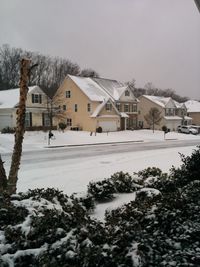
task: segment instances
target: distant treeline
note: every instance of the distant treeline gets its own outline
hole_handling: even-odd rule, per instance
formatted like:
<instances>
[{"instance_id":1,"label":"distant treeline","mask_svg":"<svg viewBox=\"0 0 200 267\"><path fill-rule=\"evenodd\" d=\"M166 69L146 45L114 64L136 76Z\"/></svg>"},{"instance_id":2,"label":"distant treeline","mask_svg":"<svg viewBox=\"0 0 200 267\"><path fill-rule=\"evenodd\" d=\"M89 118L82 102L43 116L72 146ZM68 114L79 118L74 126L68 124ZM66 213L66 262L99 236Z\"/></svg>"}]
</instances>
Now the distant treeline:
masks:
<instances>
[{"instance_id":1,"label":"distant treeline","mask_svg":"<svg viewBox=\"0 0 200 267\"><path fill-rule=\"evenodd\" d=\"M39 64L31 73L30 78L30 85L38 85L46 91L48 95L53 96L55 92L65 78L67 74L83 76L84 77L99 77L98 73L91 69L83 69L82 71L78 64L71 62L70 60L56 57L52 57L43 55L37 52L32 52L23 50L20 48L12 48L6 44L0 47L0 90L6 90L12 88L19 88L20 64L20 59L25 56L31 59L33 64Z\"/></svg>"},{"instance_id":2,"label":"distant treeline","mask_svg":"<svg viewBox=\"0 0 200 267\"><path fill-rule=\"evenodd\" d=\"M55 92L65 78L67 74L75 75L85 77L99 77L99 74L95 70L91 69L81 69L77 63L74 63L67 59L62 58L43 55L37 52L32 52L23 50L20 48L11 48L9 45L5 44L0 48L0 90L6 90L11 88L15 88L19 87L20 65L20 59L25 56L31 59L33 64L38 64L38 66L32 70L30 78L30 85L38 85L46 91L49 96L53 96ZM159 89L155 87L152 83L148 83L142 88L136 88L134 79L131 81L127 82L136 97L144 94L160 96L171 97L175 100L179 102L183 102L189 99L188 98L179 96L173 89Z\"/></svg>"}]
</instances>

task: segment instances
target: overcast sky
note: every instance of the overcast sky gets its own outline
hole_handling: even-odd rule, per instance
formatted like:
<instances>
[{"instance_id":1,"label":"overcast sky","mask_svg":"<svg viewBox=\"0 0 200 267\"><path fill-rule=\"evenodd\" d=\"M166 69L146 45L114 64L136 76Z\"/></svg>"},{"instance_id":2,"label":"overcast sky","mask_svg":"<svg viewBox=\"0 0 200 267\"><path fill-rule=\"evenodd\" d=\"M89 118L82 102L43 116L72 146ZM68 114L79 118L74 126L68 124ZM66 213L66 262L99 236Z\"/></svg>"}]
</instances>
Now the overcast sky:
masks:
<instances>
[{"instance_id":1,"label":"overcast sky","mask_svg":"<svg viewBox=\"0 0 200 267\"><path fill-rule=\"evenodd\" d=\"M172 88L180 95L200 99L200 14L193 0L0 0L0 45L7 43L11 46L33 51L37 51L48 55L64 57L76 63L82 68L94 68L102 77L124 81L136 80L136 86L144 86L146 82L151 82L158 88Z\"/></svg>"}]
</instances>

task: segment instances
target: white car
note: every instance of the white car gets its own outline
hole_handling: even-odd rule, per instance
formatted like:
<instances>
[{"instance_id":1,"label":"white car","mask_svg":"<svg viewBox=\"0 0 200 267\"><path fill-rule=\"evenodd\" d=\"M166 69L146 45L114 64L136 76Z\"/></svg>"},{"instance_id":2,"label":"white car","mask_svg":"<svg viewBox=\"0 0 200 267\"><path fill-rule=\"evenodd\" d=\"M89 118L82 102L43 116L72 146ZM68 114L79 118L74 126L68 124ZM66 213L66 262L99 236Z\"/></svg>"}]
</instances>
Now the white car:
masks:
<instances>
[{"instance_id":1,"label":"white car","mask_svg":"<svg viewBox=\"0 0 200 267\"><path fill-rule=\"evenodd\" d=\"M192 127L194 126L189 125L191 126L181 126L178 128L178 132L189 134L194 134L194 135L198 134L198 130L194 128Z\"/></svg>"}]
</instances>

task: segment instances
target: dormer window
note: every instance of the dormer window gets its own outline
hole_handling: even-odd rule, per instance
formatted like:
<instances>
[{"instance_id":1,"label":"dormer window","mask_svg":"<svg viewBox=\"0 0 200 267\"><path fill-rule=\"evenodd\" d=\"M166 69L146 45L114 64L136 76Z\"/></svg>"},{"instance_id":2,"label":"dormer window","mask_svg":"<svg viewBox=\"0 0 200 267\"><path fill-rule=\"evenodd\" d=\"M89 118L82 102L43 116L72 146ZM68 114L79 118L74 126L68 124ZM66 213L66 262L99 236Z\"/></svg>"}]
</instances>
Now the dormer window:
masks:
<instances>
[{"instance_id":1,"label":"dormer window","mask_svg":"<svg viewBox=\"0 0 200 267\"><path fill-rule=\"evenodd\" d=\"M41 105L42 101L42 95L40 94L32 94L32 103L40 103Z\"/></svg>"},{"instance_id":2,"label":"dormer window","mask_svg":"<svg viewBox=\"0 0 200 267\"><path fill-rule=\"evenodd\" d=\"M125 96L130 96L130 91L128 90L125 91Z\"/></svg>"},{"instance_id":3,"label":"dormer window","mask_svg":"<svg viewBox=\"0 0 200 267\"><path fill-rule=\"evenodd\" d=\"M111 111L112 109L112 104L109 102L107 102L105 107L106 109L106 111Z\"/></svg>"}]
</instances>

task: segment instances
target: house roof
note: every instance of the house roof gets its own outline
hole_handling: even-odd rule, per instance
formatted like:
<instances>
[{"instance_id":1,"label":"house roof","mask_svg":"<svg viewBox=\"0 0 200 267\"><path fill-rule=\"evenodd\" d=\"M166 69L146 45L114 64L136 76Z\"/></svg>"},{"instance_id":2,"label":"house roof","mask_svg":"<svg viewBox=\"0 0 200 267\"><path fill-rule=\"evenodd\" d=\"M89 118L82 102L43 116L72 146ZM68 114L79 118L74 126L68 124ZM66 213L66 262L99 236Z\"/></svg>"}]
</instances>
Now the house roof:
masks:
<instances>
[{"instance_id":1,"label":"house roof","mask_svg":"<svg viewBox=\"0 0 200 267\"><path fill-rule=\"evenodd\" d=\"M144 97L150 100L158 105L162 107L165 107L166 105L171 99L170 97L152 96L154 95L143 95Z\"/></svg>"},{"instance_id":2,"label":"house roof","mask_svg":"<svg viewBox=\"0 0 200 267\"><path fill-rule=\"evenodd\" d=\"M165 116L163 117L167 120L182 120L182 118L178 116Z\"/></svg>"},{"instance_id":3,"label":"house roof","mask_svg":"<svg viewBox=\"0 0 200 267\"><path fill-rule=\"evenodd\" d=\"M94 81L90 78L74 76L70 75L68 75L79 87L88 97L91 101L104 101L104 100L109 98L108 92L107 94L95 81Z\"/></svg>"},{"instance_id":4,"label":"house roof","mask_svg":"<svg viewBox=\"0 0 200 267\"><path fill-rule=\"evenodd\" d=\"M92 115L90 116L93 117L97 117L108 101L109 102L110 102L113 108L116 112L118 115L119 117L120 115L120 113L115 106L112 101L109 101L112 99L108 98L106 99L99 105L97 107L94 111ZM111 116L110 114L109 116Z\"/></svg>"},{"instance_id":5,"label":"house roof","mask_svg":"<svg viewBox=\"0 0 200 267\"><path fill-rule=\"evenodd\" d=\"M0 93L0 108L13 108L18 104L19 100L19 92L20 92L19 88L14 88L16 89L1 90ZM30 87L29 88L29 92L30 92L39 86L32 86Z\"/></svg>"},{"instance_id":6,"label":"house roof","mask_svg":"<svg viewBox=\"0 0 200 267\"><path fill-rule=\"evenodd\" d=\"M126 86L122 83L115 80L111 80L102 78L92 78L95 82L105 90L113 100L119 100L119 99L123 93L128 87L129 86Z\"/></svg>"},{"instance_id":7,"label":"house roof","mask_svg":"<svg viewBox=\"0 0 200 267\"><path fill-rule=\"evenodd\" d=\"M186 108L187 106L187 111L190 112L200 112L200 102L199 102L195 100L189 100L185 102Z\"/></svg>"},{"instance_id":8,"label":"house roof","mask_svg":"<svg viewBox=\"0 0 200 267\"><path fill-rule=\"evenodd\" d=\"M113 101L119 100L121 96L128 87L128 86L122 83L115 80L111 80L102 78L97 78L83 77L68 75L79 87L88 97L91 101L104 101L104 100L109 98Z\"/></svg>"}]
</instances>

